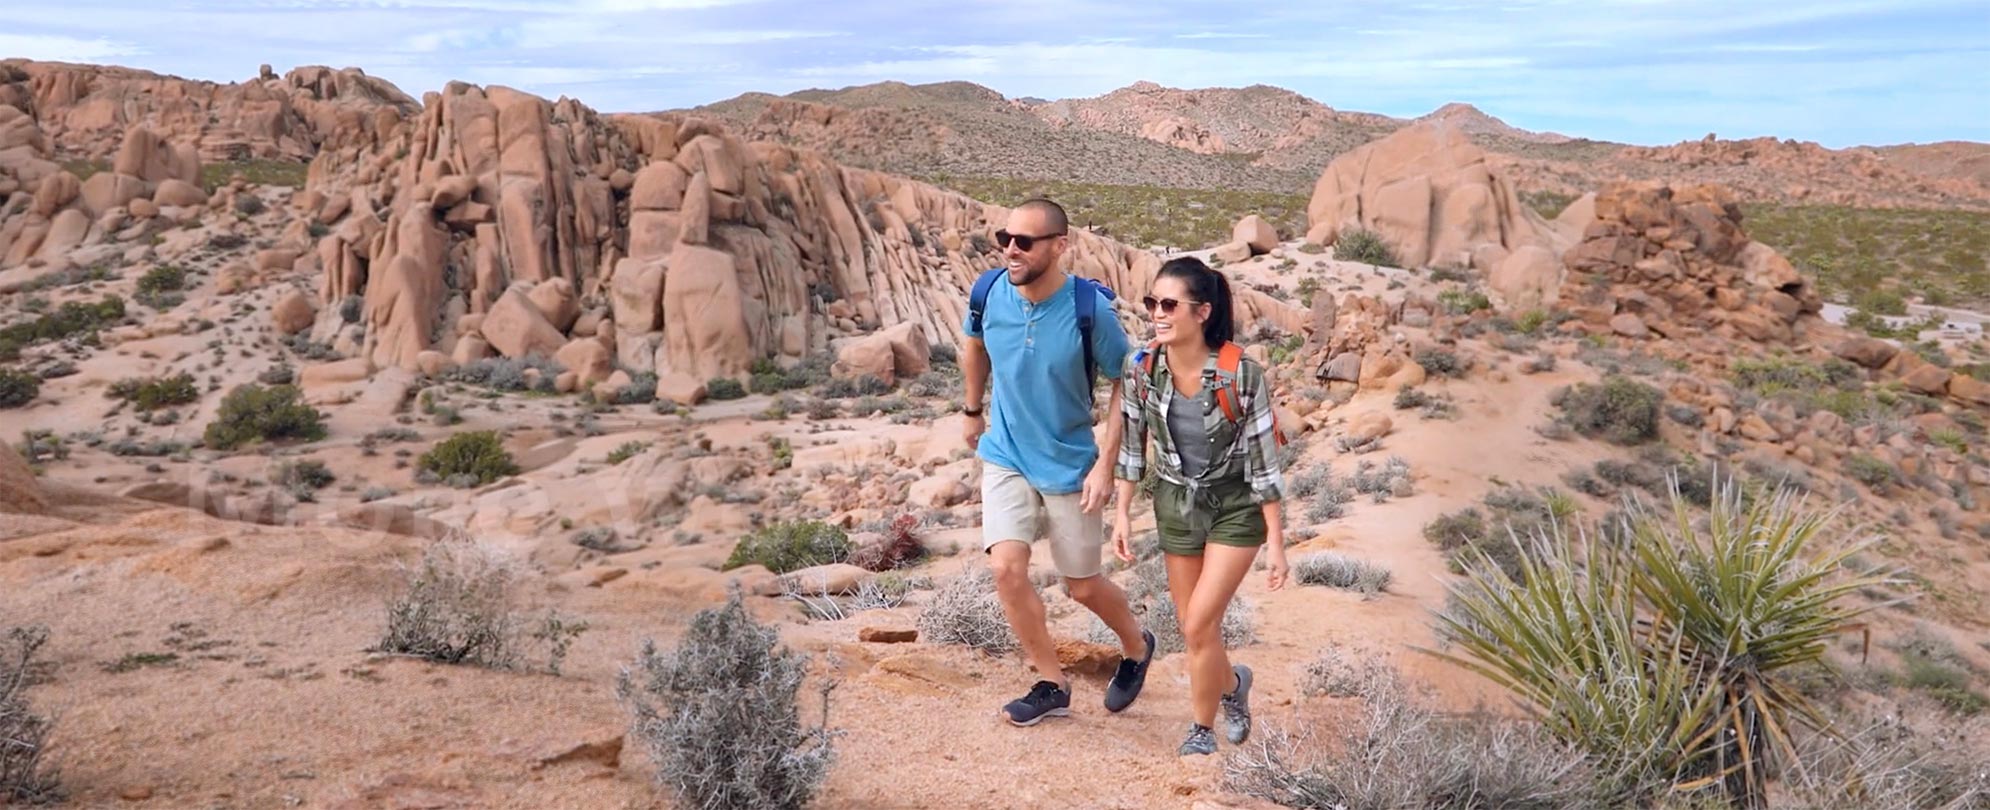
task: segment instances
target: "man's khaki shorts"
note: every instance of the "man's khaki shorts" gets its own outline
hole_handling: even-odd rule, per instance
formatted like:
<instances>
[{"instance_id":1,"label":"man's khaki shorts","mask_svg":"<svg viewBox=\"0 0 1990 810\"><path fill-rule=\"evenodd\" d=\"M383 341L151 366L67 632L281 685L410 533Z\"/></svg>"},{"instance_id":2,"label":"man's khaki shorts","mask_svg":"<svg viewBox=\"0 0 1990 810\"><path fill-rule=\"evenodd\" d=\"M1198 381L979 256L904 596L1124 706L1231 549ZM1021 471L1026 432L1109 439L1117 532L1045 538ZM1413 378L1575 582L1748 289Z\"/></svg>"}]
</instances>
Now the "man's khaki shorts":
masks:
<instances>
[{"instance_id":1,"label":"man's khaki shorts","mask_svg":"<svg viewBox=\"0 0 1990 810\"><path fill-rule=\"evenodd\" d=\"M1054 565L1060 576L1069 579L1087 578L1101 574L1104 541L1103 510L1087 514L1081 509L1081 493L1048 495L1039 492L1017 471L984 462L982 482L984 553L1005 540L1032 543L1040 537L1047 537Z\"/></svg>"}]
</instances>

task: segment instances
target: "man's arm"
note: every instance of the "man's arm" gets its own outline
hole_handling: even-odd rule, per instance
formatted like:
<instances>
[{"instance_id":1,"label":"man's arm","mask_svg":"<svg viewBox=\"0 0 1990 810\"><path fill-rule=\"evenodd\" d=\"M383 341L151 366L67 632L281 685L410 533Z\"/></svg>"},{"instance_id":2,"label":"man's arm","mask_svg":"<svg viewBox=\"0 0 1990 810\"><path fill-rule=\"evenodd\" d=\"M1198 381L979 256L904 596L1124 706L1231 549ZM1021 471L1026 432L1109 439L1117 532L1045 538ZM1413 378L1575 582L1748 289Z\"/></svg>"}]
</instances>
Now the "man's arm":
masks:
<instances>
[{"instance_id":1,"label":"man's arm","mask_svg":"<svg viewBox=\"0 0 1990 810\"><path fill-rule=\"evenodd\" d=\"M964 379L964 400L963 407L970 410L982 408L991 366L984 342L976 337L964 337L960 360Z\"/></svg>"}]
</instances>

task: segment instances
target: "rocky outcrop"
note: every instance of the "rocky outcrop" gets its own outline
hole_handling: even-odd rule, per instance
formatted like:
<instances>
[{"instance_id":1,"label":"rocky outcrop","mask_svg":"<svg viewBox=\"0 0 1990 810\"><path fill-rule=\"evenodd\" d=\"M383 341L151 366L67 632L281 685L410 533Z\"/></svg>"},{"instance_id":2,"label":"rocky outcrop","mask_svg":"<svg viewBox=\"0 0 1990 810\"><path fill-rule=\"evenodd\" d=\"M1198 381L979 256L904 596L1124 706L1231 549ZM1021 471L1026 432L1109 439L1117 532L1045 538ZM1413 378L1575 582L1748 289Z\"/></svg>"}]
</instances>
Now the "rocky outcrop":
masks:
<instances>
[{"instance_id":1,"label":"rocky outcrop","mask_svg":"<svg viewBox=\"0 0 1990 810\"><path fill-rule=\"evenodd\" d=\"M1802 330L1822 324L1815 316L1823 304L1817 292L1780 253L1748 238L1741 228L1742 213L1729 192L1720 186L1675 187L1659 184L1619 183L1602 190L1596 198L1596 219L1585 228L1583 241L1562 255L1569 272L1560 296L1594 332L1623 331L1612 323L1620 314L1630 314L1653 333L1672 339L1704 334L1759 343L1791 343Z\"/></svg>"},{"instance_id":2,"label":"rocky outcrop","mask_svg":"<svg viewBox=\"0 0 1990 810\"><path fill-rule=\"evenodd\" d=\"M309 160L322 146L355 139L377 138L420 109L414 100L387 82L353 68L299 67L279 78L272 75L230 84L191 80L122 67L11 60L0 61L0 103L30 113L47 135L52 152L100 159L117 152L131 131L142 128L176 149L186 148L205 161L256 159ZM145 174L119 161L114 171L140 176Z\"/></svg>"},{"instance_id":3,"label":"rocky outcrop","mask_svg":"<svg viewBox=\"0 0 1990 810\"><path fill-rule=\"evenodd\" d=\"M366 297L367 355L376 365L410 367L425 349L456 355L455 341L477 340L503 351L559 351L587 323L587 335L603 335L621 369L691 378L743 377L756 360L790 361L828 350L832 338L912 323L932 343L958 344L967 288L980 271L1001 261L988 235L1005 221L1008 210L903 178L836 165L814 153L743 141L707 120L676 116L601 116L572 100L548 101L514 91L455 83L425 97L423 111L386 140L327 149L314 162L304 196L331 227L316 249L323 272L319 332L336 331L333 303L352 294ZM1122 303L1144 295L1160 259L1085 230L1073 230L1068 270L1111 285ZM1245 323L1265 317L1294 332L1303 331L1305 312L1264 296L1239 302ZM517 284L537 320L496 310ZM458 328L462 316L489 312L471 328Z\"/></svg>"},{"instance_id":4,"label":"rocky outcrop","mask_svg":"<svg viewBox=\"0 0 1990 810\"><path fill-rule=\"evenodd\" d=\"M46 513L49 505L33 472L12 447L0 441L0 513L25 514L37 515Z\"/></svg>"},{"instance_id":5,"label":"rocky outcrop","mask_svg":"<svg viewBox=\"0 0 1990 810\"><path fill-rule=\"evenodd\" d=\"M1436 265L1471 266L1488 271L1516 251L1529 246L1553 250L1559 247L1556 233L1535 211L1520 203L1512 185L1488 163L1486 152L1470 142L1464 133L1439 119L1404 128L1335 159L1318 179L1308 206L1308 242L1332 245L1342 233L1355 227L1375 231L1387 242L1400 265L1413 268Z\"/></svg>"}]
</instances>

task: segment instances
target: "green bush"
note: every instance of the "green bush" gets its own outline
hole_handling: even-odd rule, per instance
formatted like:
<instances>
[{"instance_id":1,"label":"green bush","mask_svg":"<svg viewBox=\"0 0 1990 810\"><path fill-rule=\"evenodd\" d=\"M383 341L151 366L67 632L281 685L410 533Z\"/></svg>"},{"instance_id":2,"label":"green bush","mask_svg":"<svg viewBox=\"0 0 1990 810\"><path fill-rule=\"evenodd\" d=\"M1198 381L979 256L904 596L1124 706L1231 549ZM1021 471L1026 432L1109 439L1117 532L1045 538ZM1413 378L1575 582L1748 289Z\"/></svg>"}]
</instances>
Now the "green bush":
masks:
<instances>
[{"instance_id":1,"label":"green bush","mask_svg":"<svg viewBox=\"0 0 1990 810\"><path fill-rule=\"evenodd\" d=\"M717 377L706 381L706 392L709 399L716 400L731 400L745 397L748 393L746 389L738 380L728 377Z\"/></svg>"},{"instance_id":2,"label":"green bush","mask_svg":"<svg viewBox=\"0 0 1990 810\"><path fill-rule=\"evenodd\" d=\"M474 485L482 485L518 473L518 468L495 431L469 431L454 435L437 444L419 458L417 467L447 480L462 476L464 480L474 479Z\"/></svg>"},{"instance_id":3,"label":"green bush","mask_svg":"<svg viewBox=\"0 0 1990 810\"><path fill-rule=\"evenodd\" d=\"M1553 404L1562 409L1565 423L1585 435L1602 438L1615 443L1629 445L1649 441L1657 436L1663 395L1660 389L1624 376L1614 374L1605 377L1600 384L1580 384L1556 393Z\"/></svg>"},{"instance_id":4,"label":"green bush","mask_svg":"<svg viewBox=\"0 0 1990 810\"><path fill-rule=\"evenodd\" d=\"M254 384L245 384L234 389L223 400L214 419L205 430L203 440L208 447L223 450L231 450L252 442L286 440L316 441L325 437L324 415L301 400L301 393L296 387L288 385L265 387Z\"/></svg>"},{"instance_id":5,"label":"green bush","mask_svg":"<svg viewBox=\"0 0 1990 810\"><path fill-rule=\"evenodd\" d=\"M1465 364L1456 353L1448 350L1432 348L1415 353L1414 360L1429 373L1437 376L1454 378L1461 376L1465 369Z\"/></svg>"},{"instance_id":6,"label":"green bush","mask_svg":"<svg viewBox=\"0 0 1990 810\"><path fill-rule=\"evenodd\" d=\"M727 570L750 564L759 564L778 574L815 566L847 561L854 546L841 528L819 521L780 522L757 530L741 539L722 569Z\"/></svg>"},{"instance_id":7,"label":"green bush","mask_svg":"<svg viewBox=\"0 0 1990 810\"><path fill-rule=\"evenodd\" d=\"M178 303L178 299L171 294L184 290L186 285L186 270L176 265L159 265L148 271L137 281L135 299L142 303L155 308L164 308Z\"/></svg>"},{"instance_id":8,"label":"green bush","mask_svg":"<svg viewBox=\"0 0 1990 810\"><path fill-rule=\"evenodd\" d=\"M1904 476L1899 469L1883 460L1869 454L1859 453L1848 456L1845 461L1845 470L1848 475L1876 492L1885 493L1890 486L1901 482Z\"/></svg>"},{"instance_id":9,"label":"green bush","mask_svg":"<svg viewBox=\"0 0 1990 810\"><path fill-rule=\"evenodd\" d=\"M137 411L150 411L165 407L189 404L200 400L200 392L193 376L185 371L171 377L147 378L127 378L114 383L107 391L107 395L113 398L131 402Z\"/></svg>"},{"instance_id":10,"label":"green bush","mask_svg":"<svg viewBox=\"0 0 1990 810\"><path fill-rule=\"evenodd\" d=\"M1443 290L1437 296L1438 303L1450 314L1460 316L1468 315L1481 310L1490 309L1492 305L1488 297L1482 292L1475 290Z\"/></svg>"},{"instance_id":11,"label":"green bush","mask_svg":"<svg viewBox=\"0 0 1990 810\"><path fill-rule=\"evenodd\" d=\"M35 344L79 336L87 342L94 342L95 331L122 320L126 313L124 302L119 296L108 295L95 304L73 301L65 303L54 312L43 315L35 320L19 323L0 329L0 361L17 359L21 349Z\"/></svg>"},{"instance_id":12,"label":"green bush","mask_svg":"<svg viewBox=\"0 0 1990 810\"><path fill-rule=\"evenodd\" d=\"M1333 256L1335 260L1368 263L1366 264L1393 266L1395 262L1392 250L1378 233L1369 230L1356 228L1341 233L1333 246Z\"/></svg>"},{"instance_id":13,"label":"green bush","mask_svg":"<svg viewBox=\"0 0 1990 810\"><path fill-rule=\"evenodd\" d=\"M37 375L23 370L9 369L0 369L0 408L10 408L19 407L30 402L38 395L41 381Z\"/></svg>"}]
</instances>

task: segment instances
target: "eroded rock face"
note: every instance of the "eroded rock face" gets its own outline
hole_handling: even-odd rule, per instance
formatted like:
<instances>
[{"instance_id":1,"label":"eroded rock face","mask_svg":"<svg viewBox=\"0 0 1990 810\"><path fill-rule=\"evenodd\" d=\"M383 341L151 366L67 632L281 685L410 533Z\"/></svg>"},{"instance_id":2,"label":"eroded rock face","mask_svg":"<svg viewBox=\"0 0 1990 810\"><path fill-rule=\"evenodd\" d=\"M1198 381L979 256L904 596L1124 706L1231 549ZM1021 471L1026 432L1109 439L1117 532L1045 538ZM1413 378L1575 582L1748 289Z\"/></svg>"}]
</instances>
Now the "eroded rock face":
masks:
<instances>
[{"instance_id":1,"label":"eroded rock face","mask_svg":"<svg viewBox=\"0 0 1990 810\"><path fill-rule=\"evenodd\" d=\"M505 343L559 348L580 332L580 311L598 309L586 332L610 337L617 364L632 372L681 373L698 380L743 375L757 359L795 359L827 349L831 336L911 323L934 343L958 344L967 289L981 270L1001 262L989 235L1009 212L922 183L836 165L817 155L739 139L707 120L669 116L602 116L572 100L553 102L513 91L454 83L425 97L422 112L379 142L353 142L321 152L302 195L331 229L317 244L322 313L347 295L366 297L370 357L377 365L410 368L423 350L453 353L446 338L478 339L508 354ZM1160 258L1088 232L1074 230L1066 269L1113 286L1123 303L1146 293ZM476 330L458 330L452 313L489 314L513 286L524 283L541 316L558 334L525 341L492 334L489 319ZM1243 322L1267 317L1293 332L1304 326L1304 312L1266 297L1240 303Z\"/></svg>"}]
</instances>

